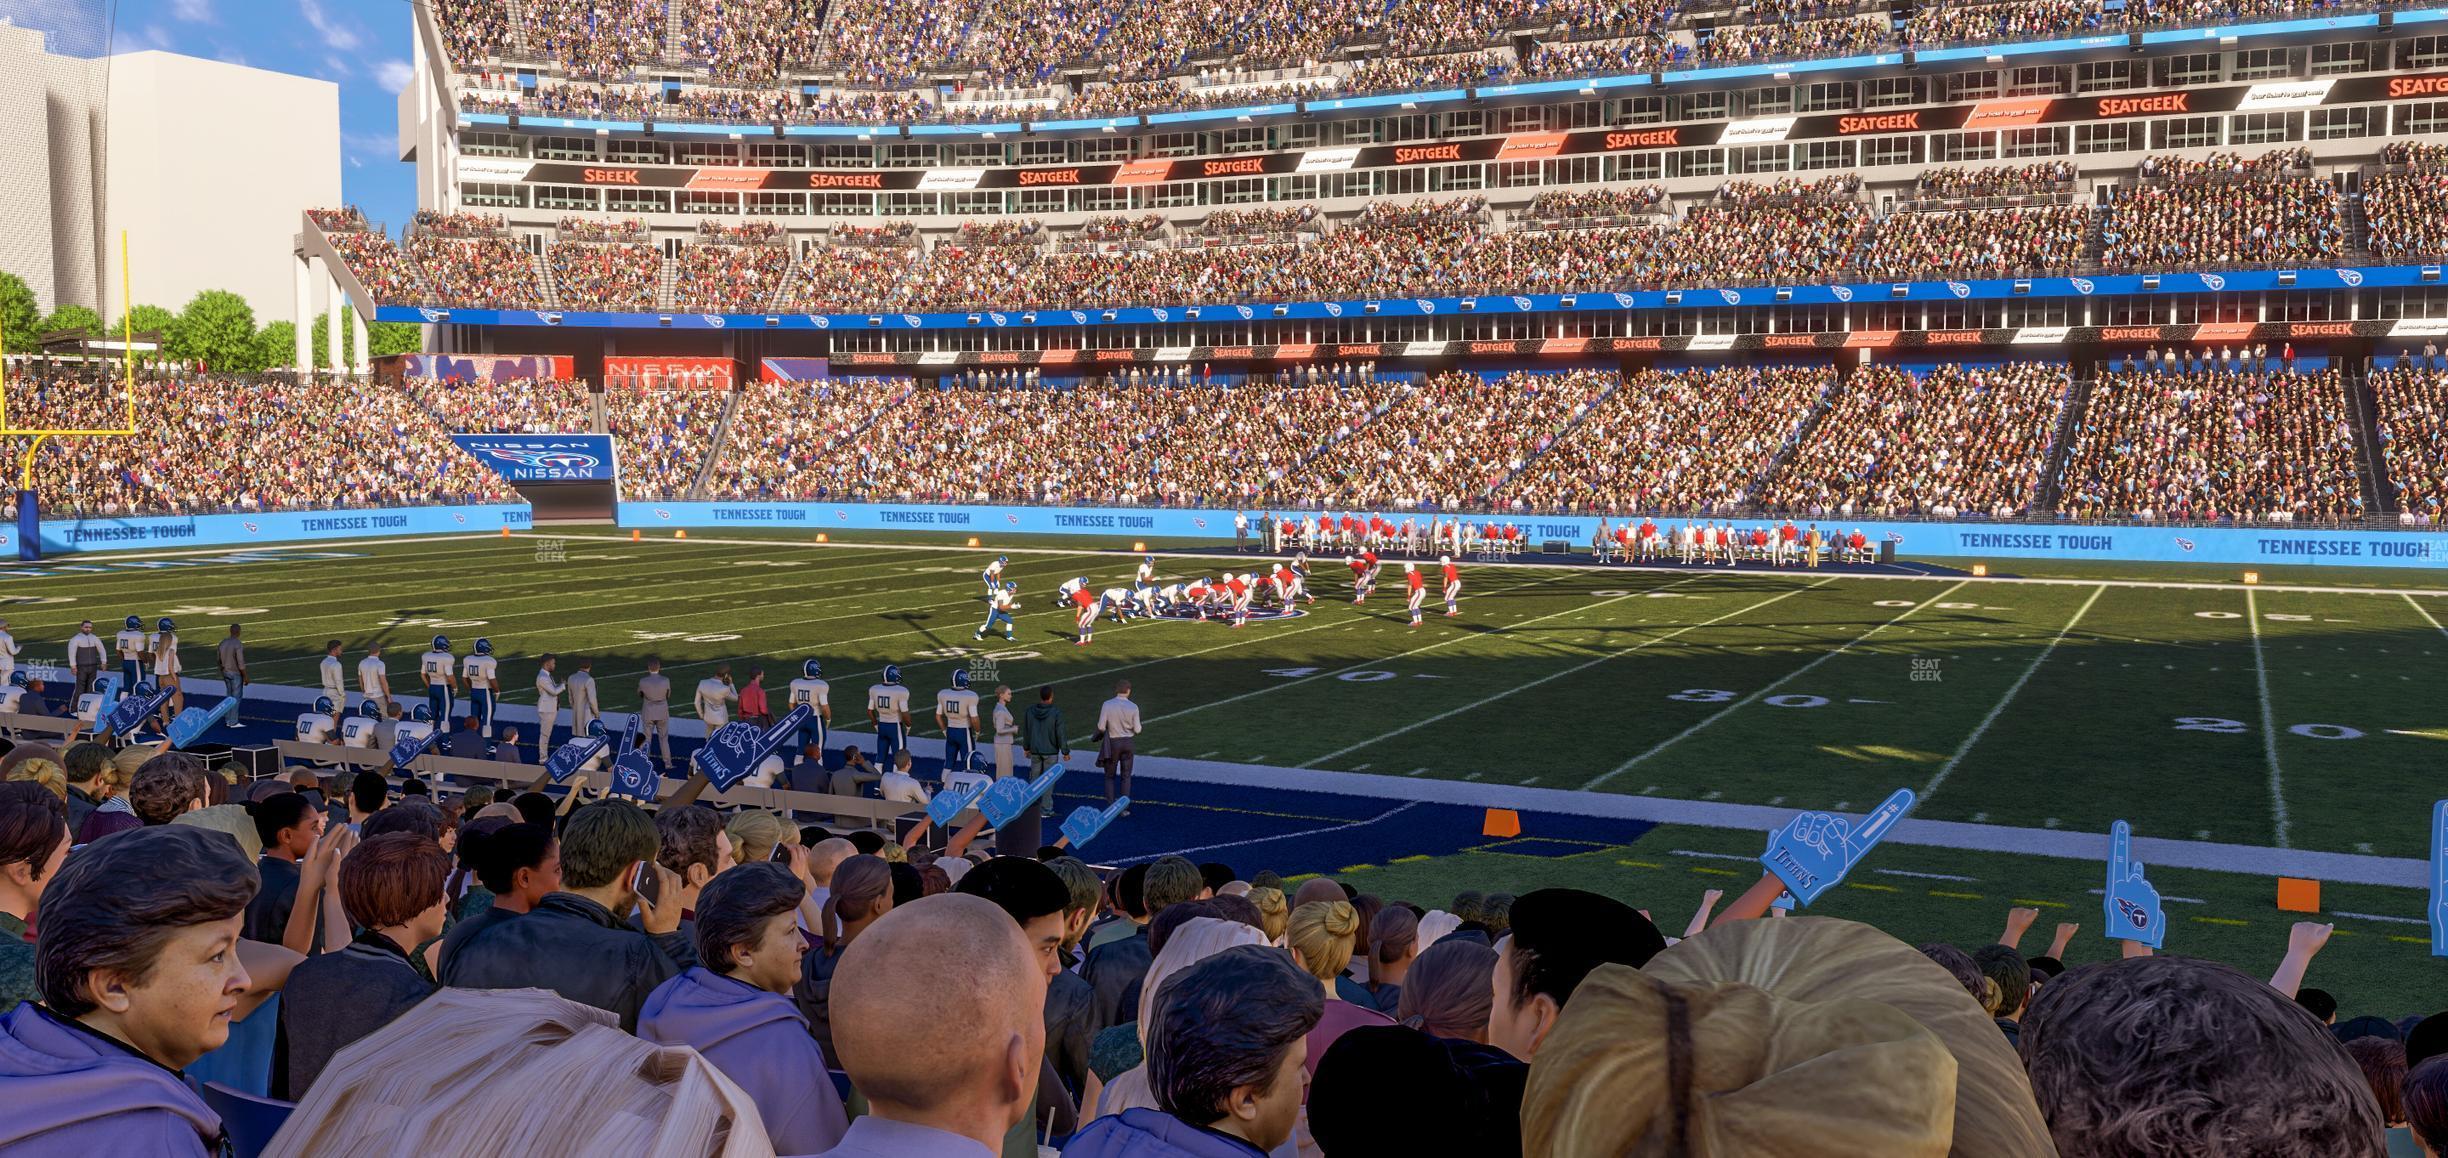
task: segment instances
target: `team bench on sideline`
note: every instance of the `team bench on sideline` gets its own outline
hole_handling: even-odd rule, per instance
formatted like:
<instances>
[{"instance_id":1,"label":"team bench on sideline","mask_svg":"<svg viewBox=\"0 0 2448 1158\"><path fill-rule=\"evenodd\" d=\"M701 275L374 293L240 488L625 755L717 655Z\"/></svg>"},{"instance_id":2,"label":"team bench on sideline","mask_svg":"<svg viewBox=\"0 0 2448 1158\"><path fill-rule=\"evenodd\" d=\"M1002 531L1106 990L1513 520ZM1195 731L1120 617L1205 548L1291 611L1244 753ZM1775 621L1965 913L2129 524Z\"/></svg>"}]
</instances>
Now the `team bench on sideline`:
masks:
<instances>
[{"instance_id":1,"label":"team bench on sideline","mask_svg":"<svg viewBox=\"0 0 2448 1158\"><path fill-rule=\"evenodd\" d=\"M6 712L0 714L0 730L13 735L32 733L47 735L64 740L74 735L87 726L85 721L72 717L45 716Z\"/></svg>"},{"instance_id":2,"label":"team bench on sideline","mask_svg":"<svg viewBox=\"0 0 2448 1158\"><path fill-rule=\"evenodd\" d=\"M903 803L834 794L740 785L724 793L707 786L696 799L713 804L762 808L829 817L839 821L898 835L923 818L923 812ZM455 776L492 782L523 791L545 776L542 768L535 764L456 757L427 752L410 765L414 771L430 776ZM292 760L327 767L372 768L389 774L392 765L387 751L287 740L274 741L284 766ZM661 780L657 798L670 798L684 789L683 782ZM0 725L5 725L8 717L0 716Z\"/></svg>"}]
</instances>

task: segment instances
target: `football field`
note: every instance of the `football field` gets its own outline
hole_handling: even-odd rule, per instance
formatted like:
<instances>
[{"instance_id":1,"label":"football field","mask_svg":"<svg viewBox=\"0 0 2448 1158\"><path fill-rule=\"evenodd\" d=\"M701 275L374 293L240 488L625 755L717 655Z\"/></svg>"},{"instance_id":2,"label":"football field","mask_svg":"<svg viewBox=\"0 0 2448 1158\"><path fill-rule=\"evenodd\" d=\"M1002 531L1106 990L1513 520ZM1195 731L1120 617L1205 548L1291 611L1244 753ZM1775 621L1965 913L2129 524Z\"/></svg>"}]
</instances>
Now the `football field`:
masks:
<instances>
[{"instance_id":1,"label":"football field","mask_svg":"<svg viewBox=\"0 0 2448 1158\"><path fill-rule=\"evenodd\" d=\"M108 635L127 614L178 619L191 675L210 675L211 649L232 622L244 623L255 683L310 685L326 639L341 639L350 663L379 640L400 688L433 634L493 641L510 703L532 703L535 656L590 657L608 710L627 710L648 655L663 657L676 698L725 661L741 682L760 664L777 696L807 657L823 660L840 728L864 732L861 690L894 662L923 706L956 668L1031 700L1036 685L1053 684L1081 748L1115 679L1130 679L1146 725L1140 756L1288 769L1327 792L1342 773L1646 797L1709 804L1862 812L1900 785L1921 794L1914 819L2095 835L2122 817L2142 836L2264 849L2425 858L2430 802L2448 794L2448 593L2425 587L2319 589L2147 572L2028 581L1808 571L1465 566L1463 615L1407 627L1397 565L1366 605L1351 604L1347 569L1330 560L1313 569L1317 603L1243 627L1170 620L1101 623L1091 646L1073 646L1071 612L1051 607L1056 584L1083 575L1096 587L1127 586L1135 555L1007 547L1024 604L1014 640L971 638L983 615L979 570L996 552L907 543L828 544L737 535L637 540L602 527L528 535L72 560L0 580L22 663L55 662L82 617ZM1220 558L1160 554L1161 574L1185 577L1221 568ZM2269 908L2266 882L2233 892ZM2374 936L2422 934L2410 923Z\"/></svg>"}]
</instances>

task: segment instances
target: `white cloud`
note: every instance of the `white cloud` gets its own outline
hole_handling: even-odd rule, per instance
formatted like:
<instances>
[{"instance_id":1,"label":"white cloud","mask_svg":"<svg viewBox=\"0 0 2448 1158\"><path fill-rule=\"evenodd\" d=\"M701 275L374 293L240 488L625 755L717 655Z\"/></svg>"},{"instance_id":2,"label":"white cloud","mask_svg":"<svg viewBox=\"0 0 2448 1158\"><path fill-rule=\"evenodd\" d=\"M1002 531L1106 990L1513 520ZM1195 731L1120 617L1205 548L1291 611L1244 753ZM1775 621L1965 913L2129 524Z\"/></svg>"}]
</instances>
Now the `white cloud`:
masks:
<instances>
[{"instance_id":1,"label":"white cloud","mask_svg":"<svg viewBox=\"0 0 2448 1158\"><path fill-rule=\"evenodd\" d=\"M413 78L414 70L406 60L389 59L376 62L374 73L377 82L385 92L396 93L405 88Z\"/></svg>"},{"instance_id":2,"label":"white cloud","mask_svg":"<svg viewBox=\"0 0 2448 1158\"><path fill-rule=\"evenodd\" d=\"M212 23L215 19L211 0L171 0L170 9L173 16L179 20L192 23Z\"/></svg>"},{"instance_id":3,"label":"white cloud","mask_svg":"<svg viewBox=\"0 0 2448 1158\"><path fill-rule=\"evenodd\" d=\"M343 52L353 51L360 45L361 39L357 32L326 13L319 0L299 0L300 10L307 22L331 49Z\"/></svg>"}]
</instances>

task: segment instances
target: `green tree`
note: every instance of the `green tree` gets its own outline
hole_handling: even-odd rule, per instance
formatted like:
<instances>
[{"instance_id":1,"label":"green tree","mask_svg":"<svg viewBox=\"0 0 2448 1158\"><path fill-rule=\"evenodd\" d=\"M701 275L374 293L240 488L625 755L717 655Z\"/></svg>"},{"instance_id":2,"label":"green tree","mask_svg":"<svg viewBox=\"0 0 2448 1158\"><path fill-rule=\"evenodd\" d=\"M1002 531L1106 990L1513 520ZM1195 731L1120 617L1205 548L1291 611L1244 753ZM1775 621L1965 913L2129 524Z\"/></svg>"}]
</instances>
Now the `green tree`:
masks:
<instances>
[{"instance_id":1,"label":"green tree","mask_svg":"<svg viewBox=\"0 0 2448 1158\"><path fill-rule=\"evenodd\" d=\"M182 311L167 342L169 355L179 359L200 362L213 371L247 372L255 351L255 323L251 307L240 296L225 290L211 290L198 293Z\"/></svg>"},{"instance_id":2,"label":"green tree","mask_svg":"<svg viewBox=\"0 0 2448 1158\"><path fill-rule=\"evenodd\" d=\"M379 357L418 352L422 349L421 327L414 323L396 322L379 322L370 327L369 343L374 356Z\"/></svg>"},{"instance_id":3,"label":"green tree","mask_svg":"<svg viewBox=\"0 0 2448 1158\"><path fill-rule=\"evenodd\" d=\"M329 328L330 312L326 311L315 316L310 334L311 355L314 367L319 368L329 367ZM354 342L353 328L349 323L348 317L345 313L342 317L341 342L342 357L345 365L353 352Z\"/></svg>"},{"instance_id":4,"label":"green tree","mask_svg":"<svg viewBox=\"0 0 2448 1158\"><path fill-rule=\"evenodd\" d=\"M290 366L295 360L294 344L296 333L294 324L286 319L268 323L256 335L253 367L259 371L275 367Z\"/></svg>"},{"instance_id":5,"label":"green tree","mask_svg":"<svg viewBox=\"0 0 2448 1158\"><path fill-rule=\"evenodd\" d=\"M178 318L164 307L148 304L140 304L110 325L110 335L114 338L131 331L136 334L159 333L165 352L174 339L178 324ZM158 358L161 354L149 355Z\"/></svg>"},{"instance_id":6,"label":"green tree","mask_svg":"<svg viewBox=\"0 0 2448 1158\"><path fill-rule=\"evenodd\" d=\"M5 351L12 353L30 353L39 350L38 314L36 301L33 292L22 279L13 274L0 273L0 333L4 333Z\"/></svg>"},{"instance_id":7,"label":"green tree","mask_svg":"<svg viewBox=\"0 0 2448 1158\"><path fill-rule=\"evenodd\" d=\"M36 326L37 332L41 334L72 330L83 330L88 336L97 337L101 335L102 321L99 315L90 308L76 304L62 304Z\"/></svg>"}]
</instances>

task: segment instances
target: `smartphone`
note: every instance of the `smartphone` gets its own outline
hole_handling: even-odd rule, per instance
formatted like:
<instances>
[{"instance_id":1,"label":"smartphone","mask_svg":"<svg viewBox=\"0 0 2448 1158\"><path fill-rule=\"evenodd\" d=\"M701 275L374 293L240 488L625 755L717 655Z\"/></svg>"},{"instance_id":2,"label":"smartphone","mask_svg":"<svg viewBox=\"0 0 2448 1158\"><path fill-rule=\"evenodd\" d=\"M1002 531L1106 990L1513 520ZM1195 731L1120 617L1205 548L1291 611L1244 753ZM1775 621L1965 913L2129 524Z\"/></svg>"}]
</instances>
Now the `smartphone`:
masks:
<instances>
[{"instance_id":1,"label":"smartphone","mask_svg":"<svg viewBox=\"0 0 2448 1158\"><path fill-rule=\"evenodd\" d=\"M791 846L786 843L777 841L769 856L769 861L786 865L791 861L790 852Z\"/></svg>"},{"instance_id":2,"label":"smartphone","mask_svg":"<svg viewBox=\"0 0 2448 1158\"><path fill-rule=\"evenodd\" d=\"M631 881L633 891L649 905L660 904L660 876L656 873L654 861L640 861Z\"/></svg>"}]
</instances>

